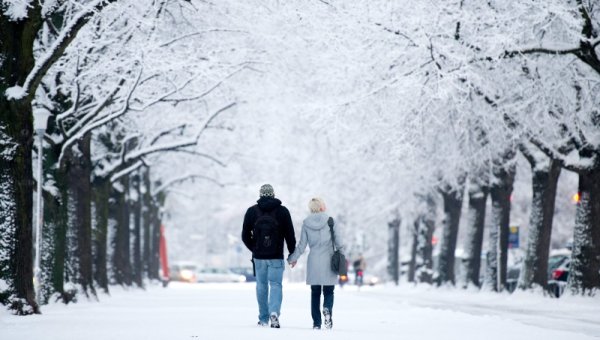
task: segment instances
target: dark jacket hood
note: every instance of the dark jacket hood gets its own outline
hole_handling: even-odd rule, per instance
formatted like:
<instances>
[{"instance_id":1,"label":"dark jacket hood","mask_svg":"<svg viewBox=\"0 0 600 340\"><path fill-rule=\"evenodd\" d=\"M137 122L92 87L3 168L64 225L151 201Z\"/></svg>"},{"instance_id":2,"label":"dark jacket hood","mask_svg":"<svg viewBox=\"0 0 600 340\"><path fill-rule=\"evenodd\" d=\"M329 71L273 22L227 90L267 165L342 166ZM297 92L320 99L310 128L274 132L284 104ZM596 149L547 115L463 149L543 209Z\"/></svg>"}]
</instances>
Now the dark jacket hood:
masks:
<instances>
[{"instance_id":1,"label":"dark jacket hood","mask_svg":"<svg viewBox=\"0 0 600 340\"><path fill-rule=\"evenodd\" d=\"M261 197L257 202L259 208L263 211L268 212L272 211L280 206L281 206L282 202L278 199L271 197Z\"/></svg>"}]
</instances>

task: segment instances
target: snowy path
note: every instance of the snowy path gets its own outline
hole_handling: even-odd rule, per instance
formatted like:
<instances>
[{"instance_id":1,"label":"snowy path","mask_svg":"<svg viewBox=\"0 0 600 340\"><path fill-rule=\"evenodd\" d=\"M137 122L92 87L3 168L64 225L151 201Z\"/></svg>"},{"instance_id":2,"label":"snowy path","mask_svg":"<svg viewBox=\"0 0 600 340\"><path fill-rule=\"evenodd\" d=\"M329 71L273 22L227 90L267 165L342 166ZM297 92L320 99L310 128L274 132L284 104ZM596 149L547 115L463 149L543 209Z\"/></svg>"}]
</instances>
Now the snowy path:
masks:
<instances>
[{"instance_id":1,"label":"snowy path","mask_svg":"<svg viewBox=\"0 0 600 340\"><path fill-rule=\"evenodd\" d=\"M281 319L282 330L255 327L257 310L254 295L254 284L173 284L167 289L153 287L146 291L115 291L112 298L102 297L102 302L84 302L67 306L59 305L45 306L43 316L17 317L0 312L0 340L19 339L67 340L152 339L204 339L208 340L251 339L335 339L354 340L397 339L442 340L465 339L489 340L504 339L518 340L547 339L597 339L600 334L600 304L598 299L576 300L554 300L531 296L515 297L494 294L388 287L366 288L359 292L354 287L336 288L333 331L312 331L309 307L309 288L301 284L285 284L284 289L284 302Z\"/></svg>"}]
</instances>

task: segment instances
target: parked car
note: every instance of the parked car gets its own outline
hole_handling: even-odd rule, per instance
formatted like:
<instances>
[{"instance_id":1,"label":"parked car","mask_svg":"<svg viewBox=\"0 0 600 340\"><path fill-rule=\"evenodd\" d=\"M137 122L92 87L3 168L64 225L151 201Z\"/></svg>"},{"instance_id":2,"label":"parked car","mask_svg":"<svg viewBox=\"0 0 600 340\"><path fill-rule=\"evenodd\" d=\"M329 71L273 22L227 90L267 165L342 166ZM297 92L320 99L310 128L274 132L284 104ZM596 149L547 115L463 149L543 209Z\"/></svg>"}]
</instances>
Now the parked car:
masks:
<instances>
[{"instance_id":1,"label":"parked car","mask_svg":"<svg viewBox=\"0 0 600 340\"><path fill-rule=\"evenodd\" d=\"M227 282L246 282L246 276L234 273L230 270L223 268L201 268L196 273L197 282L201 282L205 283L214 282L222 283Z\"/></svg>"},{"instance_id":2,"label":"parked car","mask_svg":"<svg viewBox=\"0 0 600 340\"><path fill-rule=\"evenodd\" d=\"M170 275L170 281L189 282L196 282L196 277L197 265L193 263L187 262L176 262L171 265L169 269Z\"/></svg>"},{"instance_id":3,"label":"parked car","mask_svg":"<svg viewBox=\"0 0 600 340\"><path fill-rule=\"evenodd\" d=\"M570 257L568 257L552 270L551 278L548 282L548 290L556 297L560 297L565 289L569 275L569 270L571 261Z\"/></svg>"},{"instance_id":4,"label":"parked car","mask_svg":"<svg viewBox=\"0 0 600 340\"><path fill-rule=\"evenodd\" d=\"M556 249L551 251L548 260L548 281L549 287L553 292L555 288L551 287L551 286L556 279L554 277L554 271L565 263L570 261L571 251L568 249ZM509 267L507 271L507 290L511 292L515 290L517 286L518 281L520 274L520 270L522 266L522 260L514 265Z\"/></svg>"},{"instance_id":5,"label":"parked car","mask_svg":"<svg viewBox=\"0 0 600 340\"><path fill-rule=\"evenodd\" d=\"M363 284L371 286L373 286L380 283L380 281L379 277L373 275L367 274L366 274L363 279Z\"/></svg>"},{"instance_id":6,"label":"parked car","mask_svg":"<svg viewBox=\"0 0 600 340\"><path fill-rule=\"evenodd\" d=\"M256 279L254 275L253 270L251 267L233 267L229 269L234 273L236 274L245 276L246 280L244 281L248 282L252 282L256 281Z\"/></svg>"},{"instance_id":7,"label":"parked car","mask_svg":"<svg viewBox=\"0 0 600 340\"><path fill-rule=\"evenodd\" d=\"M552 280L562 281L566 282L568 279L569 273L569 269L571 261L570 258L569 258L564 261L552 271L551 278L552 276Z\"/></svg>"}]
</instances>

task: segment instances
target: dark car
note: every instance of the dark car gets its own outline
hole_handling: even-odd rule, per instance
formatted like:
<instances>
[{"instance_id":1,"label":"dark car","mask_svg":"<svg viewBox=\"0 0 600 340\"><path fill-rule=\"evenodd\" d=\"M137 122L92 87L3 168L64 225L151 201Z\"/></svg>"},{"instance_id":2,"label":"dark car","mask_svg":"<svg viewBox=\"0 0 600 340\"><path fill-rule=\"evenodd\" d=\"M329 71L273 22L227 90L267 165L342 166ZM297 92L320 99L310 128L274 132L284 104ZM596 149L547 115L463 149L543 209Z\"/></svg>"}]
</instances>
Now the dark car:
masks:
<instances>
[{"instance_id":1,"label":"dark car","mask_svg":"<svg viewBox=\"0 0 600 340\"><path fill-rule=\"evenodd\" d=\"M552 270L551 278L548 282L548 288L551 293L556 297L560 297L565 289L568 280L569 274L569 270L571 261L570 257L562 262L556 267Z\"/></svg>"},{"instance_id":2,"label":"dark car","mask_svg":"<svg viewBox=\"0 0 600 340\"><path fill-rule=\"evenodd\" d=\"M554 277L554 271L561 266L567 262L570 262L571 251L567 249L555 249L557 250L552 250L548 259L548 282L549 288L551 292L555 292L554 281L556 280ZM511 292L515 290L517 286L520 274L520 270L522 266L522 260L516 264L508 268L507 273L507 290ZM568 274L568 266L567 268L567 276Z\"/></svg>"}]
</instances>

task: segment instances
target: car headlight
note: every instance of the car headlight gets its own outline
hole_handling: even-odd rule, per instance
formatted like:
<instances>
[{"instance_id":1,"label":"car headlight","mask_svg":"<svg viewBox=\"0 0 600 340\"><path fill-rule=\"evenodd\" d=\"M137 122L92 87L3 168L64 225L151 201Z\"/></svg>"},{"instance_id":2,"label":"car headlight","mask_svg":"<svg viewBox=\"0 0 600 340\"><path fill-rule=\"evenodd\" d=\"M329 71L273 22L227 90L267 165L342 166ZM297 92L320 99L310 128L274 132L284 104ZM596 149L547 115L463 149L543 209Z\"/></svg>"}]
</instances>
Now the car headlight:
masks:
<instances>
[{"instance_id":1,"label":"car headlight","mask_svg":"<svg viewBox=\"0 0 600 340\"><path fill-rule=\"evenodd\" d=\"M188 270L182 270L180 273L180 277L184 280L189 281L193 279L194 275L194 274L192 271Z\"/></svg>"}]
</instances>

